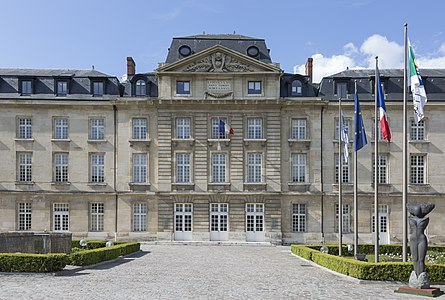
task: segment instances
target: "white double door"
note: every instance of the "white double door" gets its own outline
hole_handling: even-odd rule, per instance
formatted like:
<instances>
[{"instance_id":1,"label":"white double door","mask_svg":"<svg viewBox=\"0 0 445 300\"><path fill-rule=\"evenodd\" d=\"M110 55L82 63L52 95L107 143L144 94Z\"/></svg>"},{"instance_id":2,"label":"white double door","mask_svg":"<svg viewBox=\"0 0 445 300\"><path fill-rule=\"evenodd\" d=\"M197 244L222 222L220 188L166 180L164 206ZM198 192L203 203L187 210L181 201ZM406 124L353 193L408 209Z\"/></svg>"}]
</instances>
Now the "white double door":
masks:
<instances>
[{"instance_id":1,"label":"white double door","mask_svg":"<svg viewBox=\"0 0 445 300\"><path fill-rule=\"evenodd\" d=\"M378 222L379 229L378 227L379 233L379 244L388 244L390 243L389 236L389 218L388 205L379 205L378 210L378 216L379 224ZM374 210L372 210L372 239L374 242L375 222Z\"/></svg>"},{"instance_id":2,"label":"white double door","mask_svg":"<svg viewBox=\"0 0 445 300\"><path fill-rule=\"evenodd\" d=\"M246 203L246 242L264 242L265 238L264 233L264 204L252 203Z\"/></svg>"},{"instance_id":3,"label":"white double door","mask_svg":"<svg viewBox=\"0 0 445 300\"><path fill-rule=\"evenodd\" d=\"M175 203L174 210L174 218L175 236L175 240L180 241L191 241L193 237L192 225L193 219L193 204L189 203Z\"/></svg>"},{"instance_id":4,"label":"white double door","mask_svg":"<svg viewBox=\"0 0 445 300\"><path fill-rule=\"evenodd\" d=\"M229 207L227 203L210 203L210 240L215 241L225 241L229 240L228 227L229 211Z\"/></svg>"}]
</instances>

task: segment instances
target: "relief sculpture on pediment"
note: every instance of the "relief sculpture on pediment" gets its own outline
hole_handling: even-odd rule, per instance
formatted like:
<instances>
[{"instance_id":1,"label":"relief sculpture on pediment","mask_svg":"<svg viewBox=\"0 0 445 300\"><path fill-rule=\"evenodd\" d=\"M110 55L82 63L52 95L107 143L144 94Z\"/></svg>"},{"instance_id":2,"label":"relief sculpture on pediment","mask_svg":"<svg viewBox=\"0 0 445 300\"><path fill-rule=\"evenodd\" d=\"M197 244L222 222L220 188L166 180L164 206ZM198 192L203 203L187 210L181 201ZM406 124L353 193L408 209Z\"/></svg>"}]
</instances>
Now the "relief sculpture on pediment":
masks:
<instances>
[{"instance_id":1,"label":"relief sculpture on pediment","mask_svg":"<svg viewBox=\"0 0 445 300\"><path fill-rule=\"evenodd\" d=\"M215 52L210 56L194 62L186 66L183 71L186 72L213 72L217 73L228 72L252 72L253 70L249 65L242 62L230 56L220 52Z\"/></svg>"}]
</instances>

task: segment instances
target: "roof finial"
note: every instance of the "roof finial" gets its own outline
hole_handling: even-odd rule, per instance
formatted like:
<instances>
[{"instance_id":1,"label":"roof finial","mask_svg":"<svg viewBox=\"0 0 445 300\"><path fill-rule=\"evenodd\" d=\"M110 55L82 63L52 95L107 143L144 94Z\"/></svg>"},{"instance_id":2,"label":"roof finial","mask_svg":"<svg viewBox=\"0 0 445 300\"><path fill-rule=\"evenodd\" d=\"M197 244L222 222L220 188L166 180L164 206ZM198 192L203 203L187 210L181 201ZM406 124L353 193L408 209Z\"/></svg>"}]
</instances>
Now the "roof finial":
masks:
<instances>
[{"instance_id":1,"label":"roof finial","mask_svg":"<svg viewBox=\"0 0 445 300\"><path fill-rule=\"evenodd\" d=\"M204 36L206 34L204 30L203 33Z\"/></svg>"},{"instance_id":2,"label":"roof finial","mask_svg":"<svg viewBox=\"0 0 445 300\"><path fill-rule=\"evenodd\" d=\"M92 66L92 70L95 70L95 68L93 64Z\"/></svg>"},{"instance_id":3,"label":"roof finial","mask_svg":"<svg viewBox=\"0 0 445 300\"><path fill-rule=\"evenodd\" d=\"M236 33L235 29L233 32L234 36Z\"/></svg>"}]
</instances>

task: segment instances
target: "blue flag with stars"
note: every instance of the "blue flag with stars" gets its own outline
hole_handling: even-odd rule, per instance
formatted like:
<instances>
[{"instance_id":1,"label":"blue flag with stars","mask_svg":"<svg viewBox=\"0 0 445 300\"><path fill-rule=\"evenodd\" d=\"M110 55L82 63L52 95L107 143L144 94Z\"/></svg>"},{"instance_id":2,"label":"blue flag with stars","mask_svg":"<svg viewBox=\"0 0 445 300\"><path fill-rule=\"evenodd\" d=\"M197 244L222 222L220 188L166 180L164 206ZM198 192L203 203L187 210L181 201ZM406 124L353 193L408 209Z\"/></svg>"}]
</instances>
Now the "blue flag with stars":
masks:
<instances>
[{"instance_id":1,"label":"blue flag with stars","mask_svg":"<svg viewBox=\"0 0 445 300\"><path fill-rule=\"evenodd\" d=\"M360 107L358 94L356 91L355 95L354 104L354 151L356 152L366 145L367 144L367 140L364 126L361 112Z\"/></svg>"}]
</instances>

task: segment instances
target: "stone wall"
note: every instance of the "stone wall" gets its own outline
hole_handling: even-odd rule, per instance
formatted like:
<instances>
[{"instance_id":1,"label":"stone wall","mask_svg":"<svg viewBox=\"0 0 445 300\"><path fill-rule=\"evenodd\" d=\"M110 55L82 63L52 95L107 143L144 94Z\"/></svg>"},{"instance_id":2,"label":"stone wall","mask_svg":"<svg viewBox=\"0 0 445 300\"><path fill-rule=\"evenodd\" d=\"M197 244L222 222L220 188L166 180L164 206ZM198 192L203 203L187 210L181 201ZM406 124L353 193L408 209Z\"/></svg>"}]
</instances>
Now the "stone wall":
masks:
<instances>
[{"instance_id":1,"label":"stone wall","mask_svg":"<svg viewBox=\"0 0 445 300\"><path fill-rule=\"evenodd\" d=\"M71 247L72 233L49 233L27 232L8 232L6 233L0 233L0 253L39 253L43 254L46 253L71 253Z\"/></svg>"}]
</instances>

